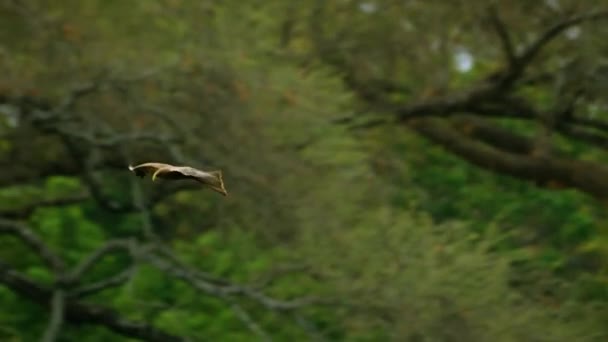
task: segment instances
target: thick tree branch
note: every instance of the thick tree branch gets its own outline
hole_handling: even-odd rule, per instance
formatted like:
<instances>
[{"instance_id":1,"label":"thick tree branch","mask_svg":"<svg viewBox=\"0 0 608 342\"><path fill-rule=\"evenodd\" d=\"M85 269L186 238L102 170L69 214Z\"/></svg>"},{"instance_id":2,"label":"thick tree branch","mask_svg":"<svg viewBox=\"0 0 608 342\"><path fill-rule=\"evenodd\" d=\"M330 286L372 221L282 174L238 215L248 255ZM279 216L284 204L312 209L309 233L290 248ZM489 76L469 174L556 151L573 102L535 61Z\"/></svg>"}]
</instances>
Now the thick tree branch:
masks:
<instances>
[{"instance_id":1,"label":"thick tree branch","mask_svg":"<svg viewBox=\"0 0 608 342\"><path fill-rule=\"evenodd\" d=\"M526 155L531 154L534 148L533 143L527 139L522 139L521 135L515 134L478 117L472 116L459 116L450 121L454 127L465 135L510 153Z\"/></svg>"},{"instance_id":2,"label":"thick tree branch","mask_svg":"<svg viewBox=\"0 0 608 342\"><path fill-rule=\"evenodd\" d=\"M420 119L410 123L415 130L432 141L442 146L447 150L457 155L475 165L495 172L526 180L534 180L538 184L545 186L554 186L578 189L600 198L608 197L608 166L592 162L564 159L556 157L546 158L538 158L532 155L529 156L509 153L472 139L454 129L441 120L429 118L427 119ZM525 136L521 138L522 140L526 140Z\"/></svg>"},{"instance_id":3,"label":"thick tree branch","mask_svg":"<svg viewBox=\"0 0 608 342\"><path fill-rule=\"evenodd\" d=\"M556 128L560 133L566 136L570 137L579 141L584 142L602 149L608 150L608 134L600 134L593 132L589 130L578 127L573 127L569 125L565 124L558 124Z\"/></svg>"}]
</instances>

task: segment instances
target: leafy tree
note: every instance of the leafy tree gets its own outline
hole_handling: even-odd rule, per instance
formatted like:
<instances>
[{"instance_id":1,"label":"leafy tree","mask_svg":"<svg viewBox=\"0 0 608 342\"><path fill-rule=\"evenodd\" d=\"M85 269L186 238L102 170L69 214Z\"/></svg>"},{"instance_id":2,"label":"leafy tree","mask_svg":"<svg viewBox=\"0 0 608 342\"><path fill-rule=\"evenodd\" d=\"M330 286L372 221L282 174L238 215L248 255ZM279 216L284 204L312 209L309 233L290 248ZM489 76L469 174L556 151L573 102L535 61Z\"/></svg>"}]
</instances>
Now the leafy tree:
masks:
<instances>
[{"instance_id":1,"label":"leafy tree","mask_svg":"<svg viewBox=\"0 0 608 342\"><path fill-rule=\"evenodd\" d=\"M351 1L253 1L231 2L167 0L152 2L102 1L6 1L0 3L0 279L0 340L155 341L216 340L220 341L283 340L510 341L514 340L601 341L606 339L608 255L603 200L608 189L602 159L606 143L605 102L602 98L605 4L568 1L527 2ZM226 199L191 182L152 182L132 176L127 165L153 160L223 170L228 194Z\"/></svg>"}]
</instances>

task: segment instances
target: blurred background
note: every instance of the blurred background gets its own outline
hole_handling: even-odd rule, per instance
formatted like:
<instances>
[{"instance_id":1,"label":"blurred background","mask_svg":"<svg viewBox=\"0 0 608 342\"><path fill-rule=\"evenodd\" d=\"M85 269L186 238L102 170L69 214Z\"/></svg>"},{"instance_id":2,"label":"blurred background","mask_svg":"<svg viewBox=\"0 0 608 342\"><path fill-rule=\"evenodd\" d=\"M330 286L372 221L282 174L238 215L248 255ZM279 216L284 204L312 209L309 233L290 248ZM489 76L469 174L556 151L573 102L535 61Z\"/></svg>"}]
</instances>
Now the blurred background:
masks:
<instances>
[{"instance_id":1,"label":"blurred background","mask_svg":"<svg viewBox=\"0 0 608 342\"><path fill-rule=\"evenodd\" d=\"M234 1L0 0L0 341L608 341L608 101L608 1L450 1L386 0ZM222 170L228 196L224 197L193 182L135 178L127 166L150 161L187 165L207 170Z\"/></svg>"}]
</instances>

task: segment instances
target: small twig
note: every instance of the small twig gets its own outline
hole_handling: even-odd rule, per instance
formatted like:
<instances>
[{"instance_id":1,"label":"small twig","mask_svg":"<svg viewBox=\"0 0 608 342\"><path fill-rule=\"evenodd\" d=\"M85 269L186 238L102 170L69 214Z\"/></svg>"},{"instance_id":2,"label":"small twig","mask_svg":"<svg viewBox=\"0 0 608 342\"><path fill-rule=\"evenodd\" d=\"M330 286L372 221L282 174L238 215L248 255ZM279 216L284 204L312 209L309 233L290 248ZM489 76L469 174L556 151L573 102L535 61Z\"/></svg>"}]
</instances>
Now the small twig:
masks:
<instances>
[{"instance_id":1,"label":"small twig","mask_svg":"<svg viewBox=\"0 0 608 342\"><path fill-rule=\"evenodd\" d=\"M130 267L115 275L111 277L71 290L69 294L70 297L81 298L95 294L107 289L117 287L123 284L131 279L135 273L136 268L133 264Z\"/></svg>"},{"instance_id":2,"label":"small twig","mask_svg":"<svg viewBox=\"0 0 608 342\"><path fill-rule=\"evenodd\" d=\"M119 251L126 251L129 255L133 255L134 242L131 240L110 240L101 247L96 250L83 260L68 274L67 279L68 283L73 283L78 281L82 276L99 262L102 258L111 253Z\"/></svg>"},{"instance_id":3,"label":"small twig","mask_svg":"<svg viewBox=\"0 0 608 342\"><path fill-rule=\"evenodd\" d=\"M587 21L602 19L608 17L608 11L597 11L594 12L577 15L562 20L556 23L547 29L542 33L520 54L516 58L515 63L512 68L508 69L506 74L502 81L501 86L509 85L518 79L524 72L527 67L546 45L563 32L569 28Z\"/></svg>"},{"instance_id":4,"label":"small twig","mask_svg":"<svg viewBox=\"0 0 608 342\"><path fill-rule=\"evenodd\" d=\"M231 299L231 308L237 317L253 332L263 341L272 341L270 335L265 331L262 328L244 308L235 301Z\"/></svg>"},{"instance_id":5,"label":"small twig","mask_svg":"<svg viewBox=\"0 0 608 342\"><path fill-rule=\"evenodd\" d=\"M43 342L52 342L56 341L64 321L65 299L63 290L57 288L53 293L51 301L51 316L48 324L44 334L41 340Z\"/></svg>"},{"instance_id":6,"label":"small twig","mask_svg":"<svg viewBox=\"0 0 608 342\"><path fill-rule=\"evenodd\" d=\"M498 12L496 4L493 1L488 8L490 22L498 35L506 58L510 69L515 66L516 59L515 53L513 47L512 40L504 22L503 21Z\"/></svg>"}]
</instances>

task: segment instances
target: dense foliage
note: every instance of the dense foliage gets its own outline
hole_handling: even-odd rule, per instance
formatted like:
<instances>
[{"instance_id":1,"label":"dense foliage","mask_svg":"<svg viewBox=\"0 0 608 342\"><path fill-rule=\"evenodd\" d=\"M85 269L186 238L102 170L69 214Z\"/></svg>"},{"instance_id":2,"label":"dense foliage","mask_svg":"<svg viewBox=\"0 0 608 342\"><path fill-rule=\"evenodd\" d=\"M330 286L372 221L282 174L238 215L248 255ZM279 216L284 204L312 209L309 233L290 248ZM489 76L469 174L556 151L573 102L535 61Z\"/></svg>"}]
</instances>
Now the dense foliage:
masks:
<instances>
[{"instance_id":1,"label":"dense foliage","mask_svg":"<svg viewBox=\"0 0 608 342\"><path fill-rule=\"evenodd\" d=\"M500 70L504 62L499 37L490 28L485 1L229 1L2 1L0 8L0 341L55 340L62 341L201 340L224 341L276 340L365 341L603 341L608 339L608 228L605 198L569 176L544 182L544 174L527 177L493 168L446 144L428 129L393 114L410 111L408 105L449 94ZM563 98L586 91L575 99L597 119L608 118L608 106L599 94L606 84L606 18L571 28L538 56L527 79L512 92L541 108L554 109ZM493 19L525 45L528 29L542 30L565 16L601 10L608 2L536 1L492 1L503 19ZM552 149L574 163L590 162L579 178L602 175L608 136L599 128L593 141L548 133L542 123L499 116L500 128L542 141L550 134ZM152 181L133 177L126 165L149 161L171 162L222 170L229 195L225 198L188 182ZM457 129L461 122L437 116ZM561 167L550 155L545 164Z\"/></svg>"}]
</instances>

